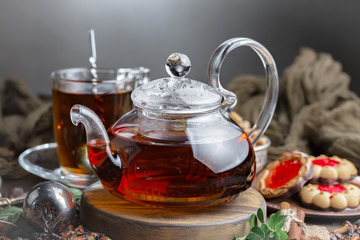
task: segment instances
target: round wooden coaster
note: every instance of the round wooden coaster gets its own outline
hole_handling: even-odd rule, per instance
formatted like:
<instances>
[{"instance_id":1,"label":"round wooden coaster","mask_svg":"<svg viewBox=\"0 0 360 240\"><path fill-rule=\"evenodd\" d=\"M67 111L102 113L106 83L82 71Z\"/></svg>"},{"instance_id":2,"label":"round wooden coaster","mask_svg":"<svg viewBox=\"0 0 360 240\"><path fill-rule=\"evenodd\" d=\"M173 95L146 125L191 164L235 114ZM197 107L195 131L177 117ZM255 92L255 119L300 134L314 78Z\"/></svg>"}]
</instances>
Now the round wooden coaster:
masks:
<instances>
[{"instance_id":1,"label":"round wooden coaster","mask_svg":"<svg viewBox=\"0 0 360 240\"><path fill-rule=\"evenodd\" d=\"M255 189L251 188L240 194L240 196L228 203L212 207L196 208L161 208L138 205L118 198L112 195L105 190L99 182L98 182L85 189L82 199L80 213L80 217L81 221L89 230L103 233L112 239L127 240L137 240L141 239L152 240L183 240L187 239L206 240L231 240L235 236L239 237L244 235L249 232L250 228L248 220L252 213L256 212L258 208L262 208L266 213L266 206L265 201L261 194Z\"/></svg>"}]
</instances>

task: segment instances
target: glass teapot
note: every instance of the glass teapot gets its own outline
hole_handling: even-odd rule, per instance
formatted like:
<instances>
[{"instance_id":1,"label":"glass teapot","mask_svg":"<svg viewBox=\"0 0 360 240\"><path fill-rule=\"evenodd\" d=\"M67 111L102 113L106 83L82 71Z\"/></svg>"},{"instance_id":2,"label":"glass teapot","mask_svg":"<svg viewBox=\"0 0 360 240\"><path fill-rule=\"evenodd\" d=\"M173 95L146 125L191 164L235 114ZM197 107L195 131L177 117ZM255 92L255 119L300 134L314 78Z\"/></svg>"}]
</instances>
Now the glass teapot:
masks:
<instances>
[{"instance_id":1,"label":"glass teapot","mask_svg":"<svg viewBox=\"0 0 360 240\"><path fill-rule=\"evenodd\" d=\"M86 126L88 157L93 170L100 180L105 189L114 195L135 203L165 207L213 205L231 200L241 192L250 187L255 176L256 166L253 145L264 132L270 123L276 106L278 91L278 76L274 60L268 51L256 41L246 38L233 38L222 43L214 52L209 62L208 73L212 87L204 83L186 78L191 66L190 61L186 55L177 53L171 55L167 60L166 69L170 77L155 80L135 89L131 96L135 109L122 116L107 132L96 114L83 105L74 105L70 113L73 124L81 123ZM249 46L260 56L265 68L267 87L264 103L260 114L249 135L256 131L261 132L252 143L246 133L228 116L237 101L237 96L221 87L219 76L221 66L226 56L234 49L241 46Z\"/></svg>"}]
</instances>

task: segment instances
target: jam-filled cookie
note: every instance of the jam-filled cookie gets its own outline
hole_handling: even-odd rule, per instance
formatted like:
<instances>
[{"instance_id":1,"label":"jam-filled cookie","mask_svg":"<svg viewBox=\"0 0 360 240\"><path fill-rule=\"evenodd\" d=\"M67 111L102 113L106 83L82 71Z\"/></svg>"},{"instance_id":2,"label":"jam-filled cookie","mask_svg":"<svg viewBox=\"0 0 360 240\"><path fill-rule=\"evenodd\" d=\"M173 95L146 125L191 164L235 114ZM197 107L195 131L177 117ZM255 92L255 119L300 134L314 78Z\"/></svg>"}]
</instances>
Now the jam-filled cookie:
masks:
<instances>
[{"instance_id":1,"label":"jam-filled cookie","mask_svg":"<svg viewBox=\"0 0 360 240\"><path fill-rule=\"evenodd\" d=\"M288 197L299 191L304 184L312 177L312 165L311 161L306 158L299 153L290 153L284 155L279 159L274 161L268 165L266 167L260 174L258 179L259 183L258 187L260 192L265 198Z\"/></svg>"},{"instance_id":2,"label":"jam-filled cookie","mask_svg":"<svg viewBox=\"0 0 360 240\"><path fill-rule=\"evenodd\" d=\"M303 187L300 192L299 195L302 202L305 206L312 207L319 209L325 210L332 209L340 211L348 207L353 208L357 207L360 202L360 189L356 186L347 182L342 184L330 185L309 184Z\"/></svg>"},{"instance_id":3,"label":"jam-filled cookie","mask_svg":"<svg viewBox=\"0 0 360 240\"><path fill-rule=\"evenodd\" d=\"M357 176L358 172L354 164L348 160L337 156L328 157L325 155L321 155L317 157L310 156L309 158L313 164L313 177L311 181L313 183L318 183L322 184L331 185L338 183L348 182L356 176Z\"/></svg>"}]
</instances>

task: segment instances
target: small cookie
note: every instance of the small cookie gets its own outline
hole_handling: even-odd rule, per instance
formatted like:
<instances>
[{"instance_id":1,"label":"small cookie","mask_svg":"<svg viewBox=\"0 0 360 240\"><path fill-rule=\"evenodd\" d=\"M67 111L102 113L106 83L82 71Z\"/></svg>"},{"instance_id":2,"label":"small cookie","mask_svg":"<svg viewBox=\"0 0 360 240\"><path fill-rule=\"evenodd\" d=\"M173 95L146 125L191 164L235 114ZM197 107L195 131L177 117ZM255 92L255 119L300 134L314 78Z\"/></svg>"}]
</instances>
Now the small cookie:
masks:
<instances>
[{"instance_id":1,"label":"small cookie","mask_svg":"<svg viewBox=\"0 0 360 240\"><path fill-rule=\"evenodd\" d=\"M360 189L356 186L352 184L348 183L342 183L344 184L328 185L308 184L301 189L299 196L301 200L304 205L323 210L327 210L332 209L339 211L343 210L347 207L354 208L358 206L360 202Z\"/></svg>"},{"instance_id":2,"label":"small cookie","mask_svg":"<svg viewBox=\"0 0 360 240\"><path fill-rule=\"evenodd\" d=\"M299 153L293 153L284 155L279 159L274 161L268 165L266 167L259 175L259 190L265 198L288 197L299 191L304 184L312 177L312 165L311 161L306 158Z\"/></svg>"},{"instance_id":3,"label":"small cookie","mask_svg":"<svg viewBox=\"0 0 360 240\"><path fill-rule=\"evenodd\" d=\"M338 183L348 182L356 176L357 176L358 172L354 164L348 160L337 156L328 157L325 155L321 155L317 157L310 156L309 158L313 164L313 177L311 181L313 183L318 183L322 184L331 185Z\"/></svg>"},{"instance_id":4,"label":"small cookie","mask_svg":"<svg viewBox=\"0 0 360 240\"><path fill-rule=\"evenodd\" d=\"M251 125L249 121L243 119L239 114L234 111L231 111L229 115L231 119L235 121L245 132L248 135L251 129ZM256 143L255 146L259 146L264 145L268 142L268 138L264 136L261 136ZM257 130L250 136L249 135L251 142L253 142L260 132L261 131Z\"/></svg>"}]
</instances>

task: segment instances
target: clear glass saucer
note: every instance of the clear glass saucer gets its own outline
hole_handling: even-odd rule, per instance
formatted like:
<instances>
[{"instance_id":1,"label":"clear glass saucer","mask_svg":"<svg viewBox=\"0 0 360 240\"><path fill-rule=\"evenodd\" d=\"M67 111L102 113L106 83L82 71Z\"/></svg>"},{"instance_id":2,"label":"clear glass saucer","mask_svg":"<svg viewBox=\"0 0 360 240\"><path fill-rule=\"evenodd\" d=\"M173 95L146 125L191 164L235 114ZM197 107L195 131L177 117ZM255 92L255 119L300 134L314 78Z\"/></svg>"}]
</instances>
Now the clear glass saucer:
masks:
<instances>
[{"instance_id":1,"label":"clear glass saucer","mask_svg":"<svg viewBox=\"0 0 360 240\"><path fill-rule=\"evenodd\" d=\"M45 179L50 180L57 181L62 183L70 187L82 189L99 180L95 175L87 176L79 176L72 174L64 174L59 165L58 160L56 149L57 143L46 143L26 150L19 155L18 161L22 168L31 173Z\"/></svg>"}]
</instances>

